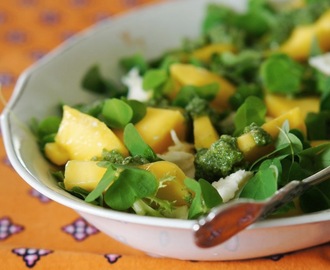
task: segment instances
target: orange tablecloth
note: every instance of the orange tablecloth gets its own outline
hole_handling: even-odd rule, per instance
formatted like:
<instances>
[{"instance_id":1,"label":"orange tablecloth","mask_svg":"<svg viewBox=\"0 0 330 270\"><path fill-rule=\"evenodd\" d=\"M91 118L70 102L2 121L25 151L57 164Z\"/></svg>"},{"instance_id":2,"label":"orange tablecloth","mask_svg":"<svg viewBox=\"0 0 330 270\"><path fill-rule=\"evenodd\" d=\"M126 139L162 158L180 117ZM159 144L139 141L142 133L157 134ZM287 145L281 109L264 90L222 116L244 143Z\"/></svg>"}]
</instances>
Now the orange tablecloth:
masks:
<instances>
[{"instance_id":1,"label":"orange tablecloth","mask_svg":"<svg viewBox=\"0 0 330 270\"><path fill-rule=\"evenodd\" d=\"M275 269L330 269L330 244L324 245L286 254L276 254L270 257L243 261L223 262L200 262L182 261L171 259L151 258L108 237L87 223L75 212L44 197L26 184L17 174L10 165L1 140L0 147L0 269L76 269L123 269L127 270L146 269L211 269ZM2 94L4 101L9 99L18 76L24 69L37 60L74 33L104 18L109 17L139 5L149 4L158 0L25 0L0 0L0 82L2 86ZM2 103L0 109L4 109Z\"/></svg>"}]
</instances>

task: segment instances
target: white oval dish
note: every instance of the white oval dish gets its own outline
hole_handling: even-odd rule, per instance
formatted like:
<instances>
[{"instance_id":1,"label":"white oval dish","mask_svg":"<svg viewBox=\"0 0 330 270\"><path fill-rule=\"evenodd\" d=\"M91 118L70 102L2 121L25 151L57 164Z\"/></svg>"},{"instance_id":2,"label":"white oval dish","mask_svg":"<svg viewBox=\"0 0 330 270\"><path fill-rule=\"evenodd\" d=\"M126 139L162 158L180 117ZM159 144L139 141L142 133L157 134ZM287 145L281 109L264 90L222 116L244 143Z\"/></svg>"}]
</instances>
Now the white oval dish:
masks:
<instances>
[{"instance_id":1,"label":"white oval dish","mask_svg":"<svg viewBox=\"0 0 330 270\"><path fill-rule=\"evenodd\" d=\"M75 210L89 222L101 231L119 241L153 256L161 256L186 260L234 260L260 257L302 249L330 241L330 210L301 216L261 221L253 225L221 245L208 249L198 248L194 243L192 226L194 221L147 217L118 212L91 205L71 195L60 188L49 172L49 165L40 153L35 139L29 130L28 123L32 117L42 117L55 113L55 107L62 101L71 104L87 101L96 98L81 89L80 82L83 75L91 65L98 64L105 76L118 79L120 75L117 66L118 60L122 57L139 51L149 58L156 57L166 50L178 46L184 37L194 37L198 34L205 6L209 2L222 2L242 10L246 1L235 1L177 0L162 3L135 10L115 18L111 18L83 32L69 40L27 70L20 76L11 99L1 117L1 127L5 146L10 162L21 177L36 190L57 202Z\"/></svg>"}]
</instances>

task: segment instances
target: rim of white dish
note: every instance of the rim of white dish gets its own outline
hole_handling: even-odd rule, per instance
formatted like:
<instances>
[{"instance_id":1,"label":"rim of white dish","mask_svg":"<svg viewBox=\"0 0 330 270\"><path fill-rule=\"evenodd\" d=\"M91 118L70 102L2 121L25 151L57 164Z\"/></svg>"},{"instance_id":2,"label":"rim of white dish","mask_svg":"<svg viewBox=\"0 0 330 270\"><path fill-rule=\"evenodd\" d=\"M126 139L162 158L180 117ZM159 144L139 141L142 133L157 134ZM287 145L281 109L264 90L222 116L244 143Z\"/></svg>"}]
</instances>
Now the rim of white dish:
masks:
<instances>
[{"instance_id":1,"label":"rim of white dish","mask_svg":"<svg viewBox=\"0 0 330 270\"><path fill-rule=\"evenodd\" d=\"M64 51L72 48L81 41L87 38L95 31L100 31L105 27L109 27L113 21L119 18L123 18L129 16L133 13L142 13L147 10L177 4L177 1L173 1L161 2L150 5L146 5L141 8L134 8L124 13L102 21L79 32L69 39L58 46L41 59L33 64L28 68L19 76L12 95L7 105L4 109L1 115L1 127L5 148L9 159L12 165L19 175L32 187L49 198L61 204L77 211L115 220L153 226L187 229L191 229L196 222L195 220L187 220L142 216L103 208L99 206L95 206L78 199L71 195L65 196L55 191L49 187L40 183L35 176L31 174L21 161L16 151L14 146L10 115L12 110L20 100L20 96L25 90L30 78L35 70L42 68L42 66L50 62ZM330 220L330 209L327 210L304 215L259 221L249 227L248 229L253 229L270 227L285 226L310 223L321 222ZM182 2L187 2L192 0L179 0Z\"/></svg>"}]
</instances>

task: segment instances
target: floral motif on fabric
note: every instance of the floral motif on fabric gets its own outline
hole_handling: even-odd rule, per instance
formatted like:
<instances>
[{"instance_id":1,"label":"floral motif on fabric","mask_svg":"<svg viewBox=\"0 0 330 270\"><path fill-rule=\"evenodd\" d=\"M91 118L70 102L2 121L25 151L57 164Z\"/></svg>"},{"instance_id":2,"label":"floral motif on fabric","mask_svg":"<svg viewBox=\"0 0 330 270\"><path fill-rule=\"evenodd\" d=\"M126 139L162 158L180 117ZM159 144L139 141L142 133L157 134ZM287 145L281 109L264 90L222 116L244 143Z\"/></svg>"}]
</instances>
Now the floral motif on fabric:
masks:
<instances>
[{"instance_id":1,"label":"floral motif on fabric","mask_svg":"<svg viewBox=\"0 0 330 270\"><path fill-rule=\"evenodd\" d=\"M117 262L122 256L117 254L105 254L104 256L108 261L110 264L113 264Z\"/></svg>"},{"instance_id":2,"label":"floral motif on fabric","mask_svg":"<svg viewBox=\"0 0 330 270\"><path fill-rule=\"evenodd\" d=\"M9 237L14 234L16 234L22 231L23 231L24 227L20 225L16 224L13 223L9 217L3 217L1 218L0 219L0 241L3 240L7 239Z\"/></svg>"},{"instance_id":3,"label":"floral motif on fabric","mask_svg":"<svg viewBox=\"0 0 330 270\"><path fill-rule=\"evenodd\" d=\"M49 254L53 252L54 251L44 249L24 248L16 248L11 251L15 254L22 257L24 261L26 266L29 268L31 268L35 266L37 262L38 261L42 258L41 257Z\"/></svg>"},{"instance_id":4,"label":"floral motif on fabric","mask_svg":"<svg viewBox=\"0 0 330 270\"><path fill-rule=\"evenodd\" d=\"M29 193L31 196L36 198L39 199L40 202L45 203L51 202L52 200L42 194L36 190L35 189L31 189L29 192Z\"/></svg>"},{"instance_id":5,"label":"floral motif on fabric","mask_svg":"<svg viewBox=\"0 0 330 270\"><path fill-rule=\"evenodd\" d=\"M69 234L74 237L74 239L78 241L82 241L86 239L86 238L99 232L97 229L88 223L82 218L79 218L76 220L71 224L62 227L62 229L64 232Z\"/></svg>"}]
</instances>

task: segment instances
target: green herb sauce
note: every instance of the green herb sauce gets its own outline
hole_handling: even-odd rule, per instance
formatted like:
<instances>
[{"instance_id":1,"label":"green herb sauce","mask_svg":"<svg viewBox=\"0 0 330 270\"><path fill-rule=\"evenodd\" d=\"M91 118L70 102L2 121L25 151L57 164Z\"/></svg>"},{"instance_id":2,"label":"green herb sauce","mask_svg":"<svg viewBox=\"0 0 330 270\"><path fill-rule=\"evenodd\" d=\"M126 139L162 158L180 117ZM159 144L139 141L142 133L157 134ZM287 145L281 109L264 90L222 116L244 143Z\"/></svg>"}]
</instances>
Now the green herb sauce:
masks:
<instances>
[{"instance_id":1,"label":"green herb sauce","mask_svg":"<svg viewBox=\"0 0 330 270\"><path fill-rule=\"evenodd\" d=\"M226 176L242 165L240 165L244 158L243 153L239 149L236 142L236 138L232 136L228 135L222 135L219 140L212 144L209 149L203 149L198 152L196 156L195 162L196 168L196 179L201 178L209 180L218 180L222 177Z\"/></svg>"},{"instance_id":2,"label":"green herb sauce","mask_svg":"<svg viewBox=\"0 0 330 270\"><path fill-rule=\"evenodd\" d=\"M272 138L269 133L268 133L262 128L254 123L253 123L246 127L245 126L243 133L250 133L252 136L255 142L258 146L264 146L269 144L272 142Z\"/></svg>"}]
</instances>

